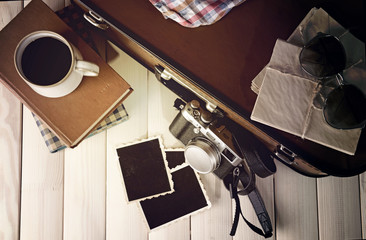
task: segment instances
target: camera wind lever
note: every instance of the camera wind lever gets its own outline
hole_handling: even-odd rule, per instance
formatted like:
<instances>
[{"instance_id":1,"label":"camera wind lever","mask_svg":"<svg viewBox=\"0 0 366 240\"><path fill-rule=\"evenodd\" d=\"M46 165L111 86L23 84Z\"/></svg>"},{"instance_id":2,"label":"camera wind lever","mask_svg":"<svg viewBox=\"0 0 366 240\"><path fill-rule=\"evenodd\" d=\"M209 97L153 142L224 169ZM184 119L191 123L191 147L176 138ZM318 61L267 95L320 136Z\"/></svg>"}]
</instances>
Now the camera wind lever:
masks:
<instances>
[{"instance_id":1,"label":"camera wind lever","mask_svg":"<svg viewBox=\"0 0 366 240\"><path fill-rule=\"evenodd\" d=\"M234 168L232 175L227 175L231 177L232 183L225 182L225 186L229 188L231 196L235 201L236 205L234 220L230 234L232 236L234 236L236 232L239 220L239 214L240 214L248 226L255 232L263 237L268 238L272 236L272 230L273 232L271 221L263 201L259 192L255 187L254 181L248 182L248 179L252 179L245 171L242 166ZM240 202L238 194L241 194L237 191L239 180L245 187L245 189L249 189L253 187L254 189L247 194L253 206L259 221L262 227L263 231L248 221L244 216L241 210Z\"/></svg>"}]
</instances>

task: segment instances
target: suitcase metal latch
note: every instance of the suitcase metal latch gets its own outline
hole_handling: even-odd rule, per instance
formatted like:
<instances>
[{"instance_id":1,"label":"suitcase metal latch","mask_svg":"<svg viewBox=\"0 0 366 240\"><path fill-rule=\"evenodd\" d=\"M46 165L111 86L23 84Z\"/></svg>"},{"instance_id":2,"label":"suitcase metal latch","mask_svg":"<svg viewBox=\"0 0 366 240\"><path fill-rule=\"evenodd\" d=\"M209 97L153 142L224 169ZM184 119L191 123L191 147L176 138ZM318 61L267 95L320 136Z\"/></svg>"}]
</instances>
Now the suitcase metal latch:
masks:
<instances>
[{"instance_id":1,"label":"suitcase metal latch","mask_svg":"<svg viewBox=\"0 0 366 240\"><path fill-rule=\"evenodd\" d=\"M87 12L89 13L84 13L84 18L90 23L94 26L100 29L105 30L109 28L109 26L102 18L92 11Z\"/></svg>"},{"instance_id":2,"label":"suitcase metal latch","mask_svg":"<svg viewBox=\"0 0 366 240\"><path fill-rule=\"evenodd\" d=\"M278 145L275 152L274 153L276 157L280 160L284 161L286 163L291 165L292 164L296 164L296 162L294 162L295 158L297 155L287 148L281 144L282 145Z\"/></svg>"}]
</instances>

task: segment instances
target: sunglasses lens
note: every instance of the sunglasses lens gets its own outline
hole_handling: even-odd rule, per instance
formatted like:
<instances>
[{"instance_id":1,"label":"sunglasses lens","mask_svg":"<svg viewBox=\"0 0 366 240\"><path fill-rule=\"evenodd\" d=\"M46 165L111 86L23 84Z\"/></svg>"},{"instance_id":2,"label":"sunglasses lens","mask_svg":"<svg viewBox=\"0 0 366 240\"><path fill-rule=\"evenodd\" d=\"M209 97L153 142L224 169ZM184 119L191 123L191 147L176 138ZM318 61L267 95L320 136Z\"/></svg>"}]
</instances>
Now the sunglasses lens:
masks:
<instances>
[{"instance_id":1,"label":"sunglasses lens","mask_svg":"<svg viewBox=\"0 0 366 240\"><path fill-rule=\"evenodd\" d=\"M365 123L366 119L366 99L363 93L356 87L352 85L343 85L333 90L327 97L324 109L323 110L324 116L329 125L336 128L341 129L350 129L354 128L363 127Z\"/></svg>"},{"instance_id":2,"label":"sunglasses lens","mask_svg":"<svg viewBox=\"0 0 366 240\"><path fill-rule=\"evenodd\" d=\"M300 54L300 62L303 69L308 73L316 77L321 78L334 75L340 72L345 69L346 62L346 58L345 51L342 44L333 36L324 34L320 34L311 40L302 50Z\"/></svg>"}]
</instances>

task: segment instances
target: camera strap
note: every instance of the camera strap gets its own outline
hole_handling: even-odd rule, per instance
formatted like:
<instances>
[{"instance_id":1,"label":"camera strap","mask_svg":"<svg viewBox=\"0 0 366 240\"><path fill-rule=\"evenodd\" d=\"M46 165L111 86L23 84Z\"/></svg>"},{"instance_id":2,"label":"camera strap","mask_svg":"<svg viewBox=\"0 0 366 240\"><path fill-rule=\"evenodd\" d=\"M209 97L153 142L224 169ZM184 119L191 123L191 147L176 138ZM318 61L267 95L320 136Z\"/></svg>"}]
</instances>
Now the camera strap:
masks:
<instances>
[{"instance_id":1,"label":"camera strap","mask_svg":"<svg viewBox=\"0 0 366 240\"><path fill-rule=\"evenodd\" d=\"M233 224L230 234L231 236L235 235L239 220L239 216L241 215L247 225L256 233L266 238L271 237L273 231L271 221L262 198L258 190L255 185L255 179L256 175L262 178L268 177L276 172L276 164L275 166L272 152L260 141L251 133L235 123L231 122L228 126L230 126L232 132L235 132L234 139L245 160L243 164L235 167L232 172L227 175L223 180L224 184L231 194L231 198L235 200L236 207ZM251 203L256 213L258 219L262 228L260 229L246 219L243 214L241 209L239 195L248 195Z\"/></svg>"},{"instance_id":2,"label":"camera strap","mask_svg":"<svg viewBox=\"0 0 366 240\"><path fill-rule=\"evenodd\" d=\"M239 221L239 215L241 215L246 224L255 232L263 237L268 238L272 236L272 225L267 211L265 205L259 192L255 187L255 177L253 172L249 173L249 174L244 170L243 166L238 166L233 170L232 174L227 175L224 180L225 186L229 189L231 196L235 201L236 205L234 219L230 235L233 236L235 235ZM247 220L244 216L242 212L240 202L239 195L248 195L248 196L257 216L263 230L263 231ZM238 185L240 181L244 189L238 191Z\"/></svg>"}]
</instances>

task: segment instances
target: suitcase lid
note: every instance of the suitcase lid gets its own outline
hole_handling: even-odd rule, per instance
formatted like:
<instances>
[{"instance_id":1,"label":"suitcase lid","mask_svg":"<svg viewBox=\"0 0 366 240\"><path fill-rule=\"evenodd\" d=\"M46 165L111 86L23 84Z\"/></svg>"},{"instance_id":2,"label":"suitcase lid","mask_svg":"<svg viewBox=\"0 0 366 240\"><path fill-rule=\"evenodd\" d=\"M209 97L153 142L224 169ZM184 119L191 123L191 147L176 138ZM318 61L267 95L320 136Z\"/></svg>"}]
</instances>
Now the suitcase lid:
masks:
<instances>
[{"instance_id":1,"label":"suitcase lid","mask_svg":"<svg viewBox=\"0 0 366 240\"><path fill-rule=\"evenodd\" d=\"M364 23L360 20L364 16L361 0L357 0L347 4L342 1L318 4L319 1L298 1L282 0L276 1L254 0L248 0L233 9L219 21L212 25L195 28L186 28L171 20L166 20L162 15L149 1L143 0L79 0L94 11L104 19L132 38L144 47L155 54L187 76L203 89L213 95L247 120L290 149L303 157L315 166L332 175L352 175L363 171L366 167L366 141L363 133L360 139L356 156L350 156L315 143L249 120L257 96L250 88L253 79L269 61L275 43L278 38L287 39L312 7L318 6L323 8L346 28L352 27L356 36L364 41L365 37Z\"/></svg>"}]
</instances>

